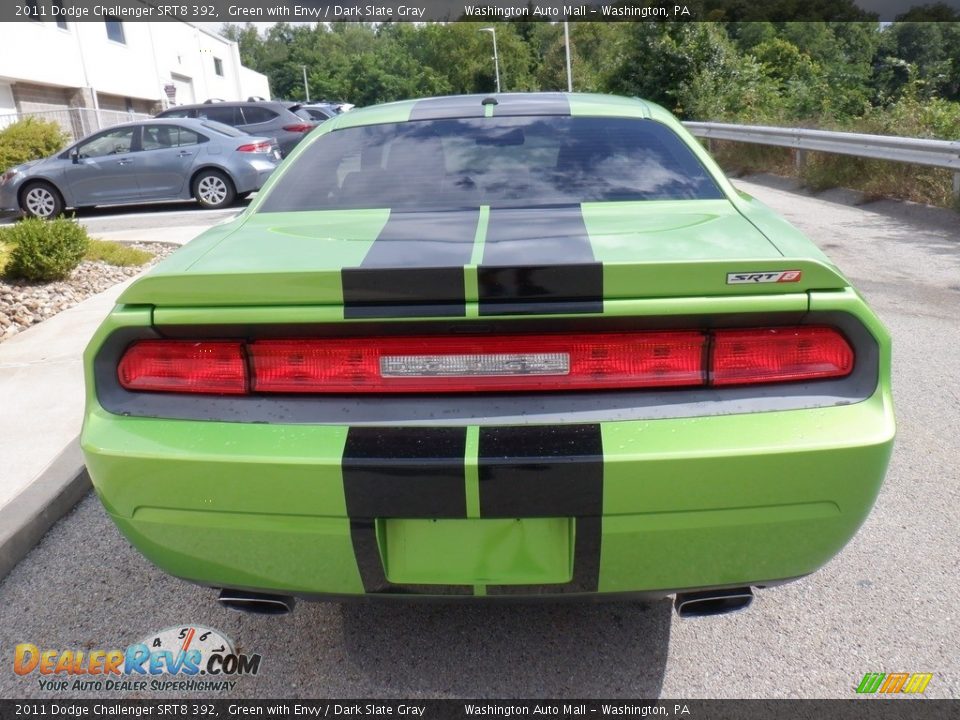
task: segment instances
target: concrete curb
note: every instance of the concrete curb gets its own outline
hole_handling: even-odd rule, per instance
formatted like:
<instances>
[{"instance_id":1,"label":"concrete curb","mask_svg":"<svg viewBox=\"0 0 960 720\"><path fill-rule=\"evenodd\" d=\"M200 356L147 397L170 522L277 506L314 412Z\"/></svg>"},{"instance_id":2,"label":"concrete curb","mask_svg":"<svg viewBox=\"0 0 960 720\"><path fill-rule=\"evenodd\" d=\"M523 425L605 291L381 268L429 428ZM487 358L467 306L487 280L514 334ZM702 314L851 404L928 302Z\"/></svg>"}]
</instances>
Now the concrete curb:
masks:
<instances>
[{"instance_id":1,"label":"concrete curb","mask_svg":"<svg viewBox=\"0 0 960 720\"><path fill-rule=\"evenodd\" d=\"M18 495L0 509L0 579L4 578L30 551L53 525L82 499L92 486L83 461L78 438L74 438L60 454Z\"/></svg>"}]
</instances>

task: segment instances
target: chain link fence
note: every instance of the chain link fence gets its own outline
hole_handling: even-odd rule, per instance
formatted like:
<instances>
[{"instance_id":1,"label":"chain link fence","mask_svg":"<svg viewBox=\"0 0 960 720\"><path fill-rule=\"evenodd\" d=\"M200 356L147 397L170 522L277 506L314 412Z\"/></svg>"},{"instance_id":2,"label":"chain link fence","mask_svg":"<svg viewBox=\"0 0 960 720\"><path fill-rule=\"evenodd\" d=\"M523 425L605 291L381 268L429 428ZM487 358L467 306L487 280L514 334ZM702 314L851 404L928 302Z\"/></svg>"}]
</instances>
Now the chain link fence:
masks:
<instances>
[{"instance_id":1,"label":"chain link fence","mask_svg":"<svg viewBox=\"0 0 960 720\"><path fill-rule=\"evenodd\" d=\"M0 115L0 130L20 120L32 117L42 120L57 122L70 137L70 143L98 130L131 121L147 119L152 117L148 114L122 111L87 108L63 108L52 110L24 112Z\"/></svg>"}]
</instances>

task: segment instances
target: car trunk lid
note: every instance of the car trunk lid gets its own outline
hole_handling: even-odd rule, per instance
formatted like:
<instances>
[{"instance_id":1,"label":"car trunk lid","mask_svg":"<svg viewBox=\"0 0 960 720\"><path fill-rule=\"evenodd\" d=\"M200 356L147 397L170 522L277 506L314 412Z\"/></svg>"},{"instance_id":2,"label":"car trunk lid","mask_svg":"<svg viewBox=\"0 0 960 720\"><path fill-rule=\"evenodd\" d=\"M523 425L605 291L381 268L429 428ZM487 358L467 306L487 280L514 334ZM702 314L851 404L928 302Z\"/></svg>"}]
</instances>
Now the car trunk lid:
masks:
<instances>
[{"instance_id":1,"label":"car trunk lid","mask_svg":"<svg viewBox=\"0 0 960 720\"><path fill-rule=\"evenodd\" d=\"M599 203L542 208L476 208L439 212L397 212L386 209L254 214L209 231L126 290L119 302L174 307L313 305L344 307L344 317L446 317L480 315L600 313L605 301L652 298L769 295L842 288L849 285L838 270L817 254L787 257L726 200Z\"/></svg>"}]
</instances>

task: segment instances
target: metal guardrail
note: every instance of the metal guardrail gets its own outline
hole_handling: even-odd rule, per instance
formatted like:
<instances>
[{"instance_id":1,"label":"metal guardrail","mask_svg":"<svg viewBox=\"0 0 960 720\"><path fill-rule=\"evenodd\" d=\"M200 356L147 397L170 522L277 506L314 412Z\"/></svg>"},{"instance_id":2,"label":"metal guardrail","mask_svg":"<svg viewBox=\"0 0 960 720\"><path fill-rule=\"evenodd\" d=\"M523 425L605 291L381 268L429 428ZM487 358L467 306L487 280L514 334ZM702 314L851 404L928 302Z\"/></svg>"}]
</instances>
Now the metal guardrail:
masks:
<instances>
[{"instance_id":1,"label":"metal guardrail","mask_svg":"<svg viewBox=\"0 0 960 720\"><path fill-rule=\"evenodd\" d=\"M955 196L960 197L960 141L950 141L795 128L743 125L707 122L684 122L685 127L695 136L709 139L716 139L797 149L797 162L800 166L805 160L805 151L816 151L938 167L953 170L953 191Z\"/></svg>"}]
</instances>

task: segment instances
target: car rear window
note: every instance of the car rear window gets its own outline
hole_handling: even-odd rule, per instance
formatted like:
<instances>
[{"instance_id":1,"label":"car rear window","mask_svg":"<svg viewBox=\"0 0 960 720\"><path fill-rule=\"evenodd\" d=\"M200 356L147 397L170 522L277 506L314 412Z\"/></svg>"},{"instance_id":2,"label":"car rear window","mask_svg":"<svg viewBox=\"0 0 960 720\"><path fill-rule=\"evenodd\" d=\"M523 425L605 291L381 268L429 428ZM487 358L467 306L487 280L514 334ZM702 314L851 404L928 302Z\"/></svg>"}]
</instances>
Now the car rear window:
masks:
<instances>
[{"instance_id":1,"label":"car rear window","mask_svg":"<svg viewBox=\"0 0 960 720\"><path fill-rule=\"evenodd\" d=\"M197 109L197 117L201 119L205 119L231 125L238 125L243 123L238 107L212 104L201 108Z\"/></svg>"},{"instance_id":2,"label":"car rear window","mask_svg":"<svg viewBox=\"0 0 960 720\"><path fill-rule=\"evenodd\" d=\"M256 124L268 122L278 117L278 113L272 111L266 108L255 106L248 106L242 108L244 124Z\"/></svg>"},{"instance_id":3,"label":"car rear window","mask_svg":"<svg viewBox=\"0 0 960 720\"><path fill-rule=\"evenodd\" d=\"M332 116L325 114L320 110L313 108L302 108L302 107L292 111L300 118L312 122L318 120L323 121Z\"/></svg>"},{"instance_id":4,"label":"car rear window","mask_svg":"<svg viewBox=\"0 0 960 720\"><path fill-rule=\"evenodd\" d=\"M502 118L433 120L346 128L318 137L280 178L259 210L263 212L374 208L410 210L489 206L500 207L527 207L599 201L717 199L724 195L688 146L667 126L651 120L625 118L561 117L506 117Z\"/></svg>"}]
</instances>

